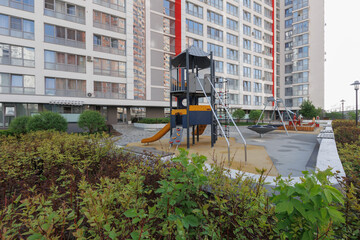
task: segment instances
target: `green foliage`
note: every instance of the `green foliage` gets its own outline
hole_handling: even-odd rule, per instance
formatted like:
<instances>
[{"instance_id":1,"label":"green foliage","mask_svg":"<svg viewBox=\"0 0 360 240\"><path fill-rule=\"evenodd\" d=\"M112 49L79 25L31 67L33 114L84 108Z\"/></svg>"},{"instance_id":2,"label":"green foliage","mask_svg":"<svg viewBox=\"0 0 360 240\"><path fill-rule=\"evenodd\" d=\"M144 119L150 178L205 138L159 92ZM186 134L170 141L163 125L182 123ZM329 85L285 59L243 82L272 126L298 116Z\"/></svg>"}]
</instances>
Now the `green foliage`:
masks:
<instances>
[{"instance_id":1,"label":"green foliage","mask_svg":"<svg viewBox=\"0 0 360 240\"><path fill-rule=\"evenodd\" d=\"M165 118L143 118L137 122L139 123L154 124L164 123L168 123L170 122L170 118L163 117Z\"/></svg>"},{"instance_id":2,"label":"green foliage","mask_svg":"<svg viewBox=\"0 0 360 240\"><path fill-rule=\"evenodd\" d=\"M258 120L260 116L262 111L260 110L252 110L251 112L250 110L249 118L254 121L254 122ZM260 119L261 121L264 117L264 114L261 119Z\"/></svg>"},{"instance_id":3,"label":"green foliage","mask_svg":"<svg viewBox=\"0 0 360 240\"><path fill-rule=\"evenodd\" d=\"M9 130L0 130L0 137L3 136L9 136L13 135L13 132Z\"/></svg>"},{"instance_id":4,"label":"green foliage","mask_svg":"<svg viewBox=\"0 0 360 240\"><path fill-rule=\"evenodd\" d=\"M350 112L348 112L347 115L350 120L356 120L356 112L352 111Z\"/></svg>"},{"instance_id":5,"label":"green foliage","mask_svg":"<svg viewBox=\"0 0 360 240\"><path fill-rule=\"evenodd\" d=\"M343 117L342 118L342 113L340 112L329 112L331 113L326 113L326 118L328 118L332 120L338 119L342 119Z\"/></svg>"},{"instance_id":6,"label":"green foliage","mask_svg":"<svg viewBox=\"0 0 360 240\"><path fill-rule=\"evenodd\" d=\"M332 122L332 126L335 131L338 127L355 127L355 121L351 120L335 120L333 121Z\"/></svg>"},{"instance_id":7,"label":"green foliage","mask_svg":"<svg viewBox=\"0 0 360 240\"><path fill-rule=\"evenodd\" d=\"M304 172L304 176L300 179L303 181L292 186L287 182L279 178L277 181L278 186L274 190L278 192L278 195L273 195L272 202L276 205L275 212L278 220L276 230L280 235L282 239L328 239L333 235L332 230L332 225L344 222L343 214L338 210L336 204L344 204L343 196L340 191L333 187L329 186L328 177L333 175L330 168L325 171L311 174Z\"/></svg>"},{"instance_id":8,"label":"green foliage","mask_svg":"<svg viewBox=\"0 0 360 240\"><path fill-rule=\"evenodd\" d=\"M233 112L232 116L233 114L233 117L239 120L243 118L244 118L245 114L245 111L241 109L237 109Z\"/></svg>"},{"instance_id":9,"label":"green foliage","mask_svg":"<svg viewBox=\"0 0 360 240\"><path fill-rule=\"evenodd\" d=\"M79 120L78 123L79 127L83 129L83 130L87 130L91 134L104 131L106 126L105 118L98 112L96 111L87 110L80 114Z\"/></svg>"},{"instance_id":10,"label":"green foliage","mask_svg":"<svg viewBox=\"0 0 360 240\"><path fill-rule=\"evenodd\" d=\"M337 127L334 131L334 133L336 141L343 144L347 143L348 144L352 144L358 141L359 141L360 133L360 128L356 128L355 126L350 127L346 126L341 126L343 127Z\"/></svg>"},{"instance_id":11,"label":"green foliage","mask_svg":"<svg viewBox=\"0 0 360 240\"><path fill-rule=\"evenodd\" d=\"M30 118L31 117L25 116L20 116L22 117L17 117L10 123L9 130L16 135L23 134L27 133L27 125Z\"/></svg>"},{"instance_id":12,"label":"green foliage","mask_svg":"<svg viewBox=\"0 0 360 240\"><path fill-rule=\"evenodd\" d=\"M304 118L308 119L312 119L314 117L319 116L319 109L318 111L310 100L306 100L301 104L299 112Z\"/></svg>"},{"instance_id":13,"label":"green foliage","mask_svg":"<svg viewBox=\"0 0 360 240\"><path fill-rule=\"evenodd\" d=\"M66 119L62 116L60 114L48 111L45 111L33 116L28 120L27 127L27 131L51 130L53 130L65 132L67 129L67 123Z\"/></svg>"}]
</instances>

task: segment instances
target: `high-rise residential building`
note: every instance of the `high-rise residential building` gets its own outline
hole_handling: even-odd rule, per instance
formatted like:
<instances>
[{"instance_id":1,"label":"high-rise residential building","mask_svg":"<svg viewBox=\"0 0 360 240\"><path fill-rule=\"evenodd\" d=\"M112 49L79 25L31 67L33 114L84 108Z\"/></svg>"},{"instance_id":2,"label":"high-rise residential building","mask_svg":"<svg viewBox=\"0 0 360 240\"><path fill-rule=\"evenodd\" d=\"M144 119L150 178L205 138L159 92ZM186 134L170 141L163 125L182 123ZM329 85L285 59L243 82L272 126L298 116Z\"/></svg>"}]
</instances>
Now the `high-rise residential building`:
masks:
<instances>
[{"instance_id":1,"label":"high-rise residential building","mask_svg":"<svg viewBox=\"0 0 360 240\"><path fill-rule=\"evenodd\" d=\"M142 110L146 108L146 115L150 117L164 115L164 108L169 107L169 59L191 45L197 46L208 52L213 51L216 70L216 84L220 91L228 90L228 103L231 108L242 108L246 110L261 109L267 98L276 95L285 99L288 106L297 107L302 99L309 98L318 106L323 106L323 60L323 24L324 20L323 0L309 1L294 0L278 1L274 10L274 0L85 0L81 1L67 0L0 0L0 128L7 127L15 116L30 115L46 110L62 113L70 122L76 122L80 113L87 109L99 110L107 119L109 123L116 123L119 113L129 112L130 108Z\"/></svg>"},{"instance_id":2,"label":"high-rise residential building","mask_svg":"<svg viewBox=\"0 0 360 240\"><path fill-rule=\"evenodd\" d=\"M311 100L316 107L324 108L324 49L324 0L277 0L276 28L277 36L276 40L277 62L277 96L285 100L286 106L294 110L298 109L304 100Z\"/></svg>"}]
</instances>

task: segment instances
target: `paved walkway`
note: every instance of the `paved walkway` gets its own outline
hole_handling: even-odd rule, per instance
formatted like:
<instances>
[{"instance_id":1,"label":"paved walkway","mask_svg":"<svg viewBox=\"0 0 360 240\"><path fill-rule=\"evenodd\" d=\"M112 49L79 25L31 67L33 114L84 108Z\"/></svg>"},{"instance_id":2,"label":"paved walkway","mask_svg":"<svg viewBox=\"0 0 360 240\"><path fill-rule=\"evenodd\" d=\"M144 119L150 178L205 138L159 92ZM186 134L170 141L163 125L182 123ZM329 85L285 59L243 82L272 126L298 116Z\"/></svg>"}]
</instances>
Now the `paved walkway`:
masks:
<instances>
[{"instance_id":1,"label":"paved walkway","mask_svg":"<svg viewBox=\"0 0 360 240\"><path fill-rule=\"evenodd\" d=\"M318 144L316 138L316 134L289 133L289 137L284 132L276 131L265 134L262 138L256 133L243 126L239 127L246 140L248 145L253 145L264 146L267 152L278 171L281 175L286 176L290 174L294 177L301 176L303 171L308 170L314 170L318 148ZM132 125L114 125L116 130L123 134L116 143L118 145L125 146L129 143L142 141L141 139L153 136L157 131L147 131L136 128ZM235 127L230 127L230 137L234 137L238 143L242 143L241 139L236 131ZM203 134L210 137L210 129L208 126ZM169 139L169 133L162 138Z\"/></svg>"}]
</instances>

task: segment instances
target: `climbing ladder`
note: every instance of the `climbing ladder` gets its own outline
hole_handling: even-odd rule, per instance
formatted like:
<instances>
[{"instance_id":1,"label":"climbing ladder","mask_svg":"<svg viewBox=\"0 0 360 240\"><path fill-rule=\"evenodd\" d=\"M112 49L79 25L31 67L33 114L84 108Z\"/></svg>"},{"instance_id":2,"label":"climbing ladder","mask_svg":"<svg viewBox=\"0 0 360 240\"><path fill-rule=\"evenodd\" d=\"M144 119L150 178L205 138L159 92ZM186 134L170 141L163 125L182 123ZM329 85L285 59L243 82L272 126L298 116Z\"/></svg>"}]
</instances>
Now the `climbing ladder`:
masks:
<instances>
[{"instance_id":1,"label":"climbing ladder","mask_svg":"<svg viewBox=\"0 0 360 240\"><path fill-rule=\"evenodd\" d=\"M223 124L224 128L225 136L229 138L230 134L230 130L229 126L230 120L227 114L226 113L225 108L228 108L228 100L229 96L228 91L229 93L228 87L228 83L227 79L219 78L217 78L217 83L219 90L218 95L215 96L216 109L217 115ZM223 137L221 132L219 128L218 129L218 135ZM223 105L221 104L221 100L225 104Z\"/></svg>"}]
</instances>

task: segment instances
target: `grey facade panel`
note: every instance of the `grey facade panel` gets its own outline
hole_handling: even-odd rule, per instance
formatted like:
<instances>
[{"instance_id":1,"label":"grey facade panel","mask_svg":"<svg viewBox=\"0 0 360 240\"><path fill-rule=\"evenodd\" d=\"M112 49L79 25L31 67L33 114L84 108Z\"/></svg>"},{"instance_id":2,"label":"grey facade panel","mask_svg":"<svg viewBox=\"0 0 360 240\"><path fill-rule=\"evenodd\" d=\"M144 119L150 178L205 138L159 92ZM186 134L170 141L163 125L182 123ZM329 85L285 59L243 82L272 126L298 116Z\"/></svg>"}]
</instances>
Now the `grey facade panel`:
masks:
<instances>
[{"instance_id":1,"label":"grey facade panel","mask_svg":"<svg viewBox=\"0 0 360 240\"><path fill-rule=\"evenodd\" d=\"M153 69L151 71L151 81L152 85L159 86L164 86L164 72L163 70Z\"/></svg>"},{"instance_id":2,"label":"grey facade panel","mask_svg":"<svg viewBox=\"0 0 360 240\"><path fill-rule=\"evenodd\" d=\"M154 101L163 101L164 99L164 89L160 88L151 88L151 99Z\"/></svg>"}]
</instances>

